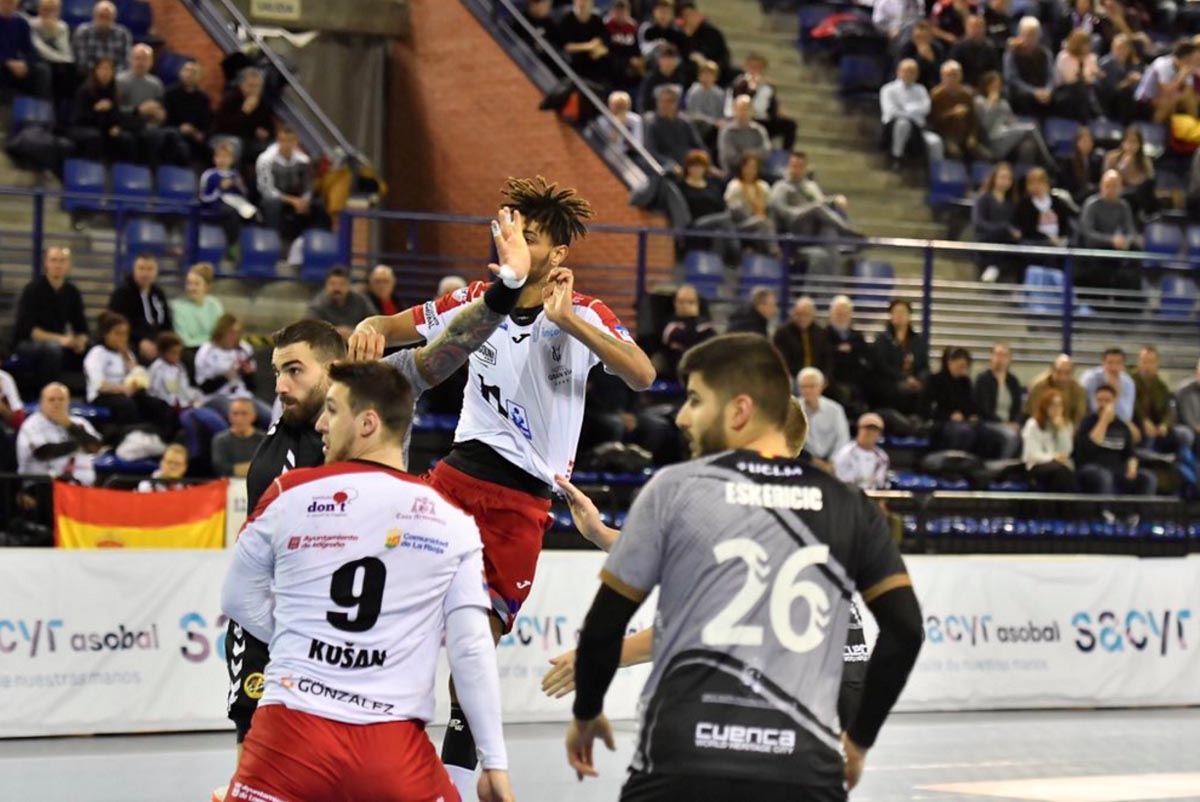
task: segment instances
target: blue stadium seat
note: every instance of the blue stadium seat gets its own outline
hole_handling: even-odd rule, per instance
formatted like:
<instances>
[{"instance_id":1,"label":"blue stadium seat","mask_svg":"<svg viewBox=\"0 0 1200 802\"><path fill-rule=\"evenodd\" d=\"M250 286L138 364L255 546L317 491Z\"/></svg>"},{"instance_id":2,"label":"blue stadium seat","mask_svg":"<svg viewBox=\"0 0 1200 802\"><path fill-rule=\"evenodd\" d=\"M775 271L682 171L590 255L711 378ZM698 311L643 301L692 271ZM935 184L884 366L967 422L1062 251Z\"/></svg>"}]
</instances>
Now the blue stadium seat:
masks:
<instances>
[{"instance_id":1,"label":"blue stadium seat","mask_svg":"<svg viewBox=\"0 0 1200 802\"><path fill-rule=\"evenodd\" d=\"M228 245L226 236L222 227L208 224L200 224L197 236L197 247L193 258L195 262L208 262L214 265L218 265L226 252Z\"/></svg>"},{"instance_id":2,"label":"blue stadium seat","mask_svg":"<svg viewBox=\"0 0 1200 802\"><path fill-rule=\"evenodd\" d=\"M105 193L107 180L104 165L98 162L78 159L70 159L65 162L63 180L64 192L83 196L63 199L63 207L66 211L95 210L106 208L105 204L99 197Z\"/></svg>"},{"instance_id":3,"label":"blue stadium seat","mask_svg":"<svg viewBox=\"0 0 1200 802\"><path fill-rule=\"evenodd\" d=\"M837 12L834 8L820 4L802 4L798 11L798 44L802 51L813 48L818 42L812 37L812 29Z\"/></svg>"},{"instance_id":4,"label":"blue stadium seat","mask_svg":"<svg viewBox=\"0 0 1200 802\"><path fill-rule=\"evenodd\" d=\"M136 41L142 41L147 38L153 24L153 15L150 3L143 0L117 0L119 22L127 27L133 35Z\"/></svg>"},{"instance_id":5,"label":"blue stadium seat","mask_svg":"<svg viewBox=\"0 0 1200 802\"><path fill-rule=\"evenodd\" d=\"M157 195L160 199L177 203L181 206L186 207L196 200L198 195L198 187L196 175L190 168L167 165L158 167L156 178Z\"/></svg>"},{"instance_id":6,"label":"blue stadium seat","mask_svg":"<svg viewBox=\"0 0 1200 802\"><path fill-rule=\"evenodd\" d=\"M970 174L970 188L975 189L980 188L991 172L995 165L985 161L975 161L971 163Z\"/></svg>"},{"instance_id":7,"label":"blue stadium seat","mask_svg":"<svg viewBox=\"0 0 1200 802\"><path fill-rule=\"evenodd\" d=\"M726 269L722 260L717 254L710 251L693 250L686 253L684 258L685 272L685 281L695 286L700 295L711 300L717 297L719 289L724 282Z\"/></svg>"},{"instance_id":8,"label":"blue stadium seat","mask_svg":"<svg viewBox=\"0 0 1200 802\"><path fill-rule=\"evenodd\" d=\"M1145 227L1144 234L1144 250L1149 253L1170 256L1180 255L1184 245L1184 237L1182 229L1178 226L1173 224L1160 222L1152 222ZM1163 262L1146 260L1145 266L1151 268L1163 267Z\"/></svg>"},{"instance_id":9,"label":"blue stadium seat","mask_svg":"<svg viewBox=\"0 0 1200 802\"><path fill-rule=\"evenodd\" d=\"M1064 275L1061 269L1032 265L1026 268L1023 284L1024 288L1023 297L1026 310L1036 314L1059 314L1062 310Z\"/></svg>"},{"instance_id":10,"label":"blue stadium seat","mask_svg":"<svg viewBox=\"0 0 1200 802\"><path fill-rule=\"evenodd\" d=\"M742 260L740 271L741 286L743 291L747 293L759 287L779 288L782 284L784 273L783 267L779 260L772 257L760 254L746 254Z\"/></svg>"},{"instance_id":11,"label":"blue stadium seat","mask_svg":"<svg viewBox=\"0 0 1200 802\"><path fill-rule=\"evenodd\" d=\"M1119 143L1123 136L1124 129L1122 125L1107 118L1099 118L1092 121L1089 126L1095 142L1099 145L1115 145Z\"/></svg>"},{"instance_id":12,"label":"blue stadium seat","mask_svg":"<svg viewBox=\"0 0 1200 802\"><path fill-rule=\"evenodd\" d=\"M777 148L771 150L766 159L763 168L765 174L777 177L785 176L791 156L791 152L784 149Z\"/></svg>"},{"instance_id":13,"label":"blue stadium seat","mask_svg":"<svg viewBox=\"0 0 1200 802\"><path fill-rule=\"evenodd\" d=\"M89 421L108 421L111 417L111 411L107 408L73 401L69 405L69 412L71 416L81 417ZM31 415L39 411L39 402L32 401L25 404L24 409L27 415Z\"/></svg>"},{"instance_id":14,"label":"blue stadium seat","mask_svg":"<svg viewBox=\"0 0 1200 802\"><path fill-rule=\"evenodd\" d=\"M323 281L330 268L338 262L339 255L337 238L332 232L321 229L309 229L303 233L303 256L299 273L302 280L313 281Z\"/></svg>"},{"instance_id":15,"label":"blue stadium seat","mask_svg":"<svg viewBox=\"0 0 1200 802\"><path fill-rule=\"evenodd\" d=\"M184 65L194 58L191 56L167 50L159 50L156 56L153 72L167 87L178 83L180 73Z\"/></svg>"},{"instance_id":16,"label":"blue stadium seat","mask_svg":"<svg viewBox=\"0 0 1200 802\"><path fill-rule=\"evenodd\" d=\"M849 96L861 94L878 92L884 83L884 73L882 65L877 57L872 55L851 55L842 56L839 66L839 90L843 96Z\"/></svg>"},{"instance_id":17,"label":"blue stadium seat","mask_svg":"<svg viewBox=\"0 0 1200 802\"><path fill-rule=\"evenodd\" d=\"M1069 155L1074 148L1074 140L1080 126L1078 122L1068 119L1056 117L1050 117L1045 120L1043 132L1046 143L1054 155L1061 158Z\"/></svg>"},{"instance_id":18,"label":"blue stadium seat","mask_svg":"<svg viewBox=\"0 0 1200 802\"><path fill-rule=\"evenodd\" d=\"M156 220L134 219L128 221L125 225L121 239L122 267L129 268L138 255L144 253L150 253L160 258L165 254L167 245L167 233L164 225Z\"/></svg>"},{"instance_id":19,"label":"blue stadium seat","mask_svg":"<svg viewBox=\"0 0 1200 802\"><path fill-rule=\"evenodd\" d=\"M964 197L968 194L968 177L965 165L961 161L949 160L930 162L929 169L929 205L933 207L941 206Z\"/></svg>"},{"instance_id":20,"label":"blue stadium seat","mask_svg":"<svg viewBox=\"0 0 1200 802\"><path fill-rule=\"evenodd\" d=\"M876 260L859 260L854 267L854 275L856 279L853 298L855 303L884 304L890 299L894 291L895 281L895 269L890 263Z\"/></svg>"},{"instance_id":21,"label":"blue stadium seat","mask_svg":"<svg viewBox=\"0 0 1200 802\"><path fill-rule=\"evenodd\" d=\"M1191 318L1196 305L1197 295L1197 288L1195 282L1191 279L1183 276L1173 275L1167 275L1162 278L1160 286L1161 294L1159 313L1161 317L1172 318Z\"/></svg>"},{"instance_id":22,"label":"blue stadium seat","mask_svg":"<svg viewBox=\"0 0 1200 802\"><path fill-rule=\"evenodd\" d=\"M150 209L150 203L139 203L140 198L148 200L152 197L153 183L151 171L146 166L124 163L115 163L112 168L112 194L121 198L116 203L127 208L139 208Z\"/></svg>"},{"instance_id":23,"label":"blue stadium seat","mask_svg":"<svg viewBox=\"0 0 1200 802\"><path fill-rule=\"evenodd\" d=\"M1200 257L1200 225L1189 225L1186 230L1185 235L1185 252L1189 260L1194 260Z\"/></svg>"},{"instance_id":24,"label":"blue stadium seat","mask_svg":"<svg viewBox=\"0 0 1200 802\"><path fill-rule=\"evenodd\" d=\"M1160 124L1146 123L1137 123L1142 132L1145 145L1149 155L1154 159L1165 151L1167 140L1167 134L1165 126Z\"/></svg>"},{"instance_id":25,"label":"blue stadium seat","mask_svg":"<svg viewBox=\"0 0 1200 802\"><path fill-rule=\"evenodd\" d=\"M94 461L94 470L100 474L116 474L134 476L150 476L159 466L159 460L151 459L128 461L117 458L113 452L107 452L96 457Z\"/></svg>"},{"instance_id":26,"label":"blue stadium seat","mask_svg":"<svg viewBox=\"0 0 1200 802\"><path fill-rule=\"evenodd\" d=\"M24 128L30 126L53 127L55 120L53 104L49 101L23 95L18 95L13 99L10 118L9 131L9 136L13 136Z\"/></svg>"},{"instance_id":27,"label":"blue stadium seat","mask_svg":"<svg viewBox=\"0 0 1200 802\"><path fill-rule=\"evenodd\" d=\"M282 252L282 245L278 232L272 229L248 226L242 229L240 242L241 252L241 261L238 269L244 276L263 278L273 278L276 274L276 266Z\"/></svg>"},{"instance_id":28,"label":"blue stadium seat","mask_svg":"<svg viewBox=\"0 0 1200 802\"><path fill-rule=\"evenodd\" d=\"M92 20L93 10L96 0L63 0L61 14L61 18L72 28Z\"/></svg>"}]
</instances>

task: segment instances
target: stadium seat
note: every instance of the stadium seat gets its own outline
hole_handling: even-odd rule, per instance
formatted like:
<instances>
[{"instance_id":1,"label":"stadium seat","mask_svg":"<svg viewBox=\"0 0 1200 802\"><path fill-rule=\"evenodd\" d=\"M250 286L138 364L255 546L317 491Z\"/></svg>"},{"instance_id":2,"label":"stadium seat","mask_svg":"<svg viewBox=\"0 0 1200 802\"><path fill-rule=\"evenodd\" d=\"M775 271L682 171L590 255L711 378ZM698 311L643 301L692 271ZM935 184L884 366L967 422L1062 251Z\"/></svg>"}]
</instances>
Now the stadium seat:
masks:
<instances>
[{"instance_id":1,"label":"stadium seat","mask_svg":"<svg viewBox=\"0 0 1200 802\"><path fill-rule=\"evenodd\" d=\"M125 163L115 163L112 168L112 194L118 197L117 203L126 208L150 208L150 203L138 203L142 199L149 200L152 195L153 184L152 175L148 167Z\"/></svg>"},{"instance_id":2,"label":"stadium seat","mask_svg":"<svg viewBox=\"0 0 1200 802\"><path fill-rule=\"evenodd\" d=\"M939 207L964 197L968 194L968 177L965 165L961 161L951 160L943 160L929 163L929 205L933 207Z\"/></svg>"},{"instance_id":3,"label":"stadium seat","mask_svg":"<svg viewBox=\"0 0 1200 802\"><path fill-rule=\"evenodd\" d=\"M854 284L855 291L853 298L855 303L864 303L870 305L879 305L886 304L894 292L895 280L895 269L890 263L874 260L861 260L854 265L854 275L856 280Z\"/></svg>"},{"instance_id":4,"label":"stadium seat","mask_svg":"<svg viewBox=\"0 0 1200 802\"><path fill-rule=\"evenodd\" d=\"M143 41L147 39L153 24L153 15L150 3L143 0L117 0L118 12L118 18L122 24L128 28L136 41Z\"/></svg>"},{"instance_id":5,"label":"stadium seat","mask_svg":"<svg viewBox=\"0 0 1200 802\"><path fill-rule=\"evenodd\" d=\"M329 269L338 262L339 255L337 238L332 232L321 229L309 229L303 233L303 250L302 263L300 269L300 279L308 281L323 281Z\"/></svg>"},{"instance_id":6,"label":"stadium seat","mask_svg":"<svg viewBox=\"0 0 1200 802\"><path fill-rule=\"evenodd\" d=\"M64 192L73 195L80 195L84 197L63 197L63 208L69 212L85 210L97 210L106 208L105 202L99 198L106 190L106 175L104 165L98 162L78 159L70 159L65 162L63 180Z\"/></svg>"},{"instance_id":7,"label":"stadium seat","mask_svg":"<svg viewBox=\"0 0 1200 802\"><path fill-rule=\"evenodd\" d=\"M1160 124L1146 123L1139 123L1138 125L1142 132L1145 145L1145 150L1148 156L1152 158L1156 158L1164 153L1167 141L1167 135L1165 126Z\"/></svg>"},{"instance_id":8,"label":"stadium seat","mask_svg":"<svg viewBox=\"0 0 1200 802\"><path fill-rule=\"evenodd\" d=\"M183 207L187 207L197 199L198 191L196 175L190 168L164 165L158 168L156 178L157 195L160 199L177 203Z\"/></svg>"},{"instance_id":9,"label":"stadium seat","mask_svg":"<svg viewBox=\"0 0 1200 802\"><path fill-rule=\"evenodd\" d=\"M1123 126L1118 123L1106 118L1099 118L1092 121L1089 126L1095 142L1101 146L1107 145L1112 146L1119 144L1124 132Z\"/></svg>"},{"instance_id":10,"label":"stadium seat","mask_svg":"<svg viewBox=\"0 0 1200 802\"><path fill-rule=\"evenodd\" d=\"M970 174L970 189L977 189L981 187L994 167L994 164L984 161L975 161L971 163Z\"/></svg>"},{"instance_id":11,"label":"stadium seat","mask_svg":"<svg viewBox=\"0 0 1200 802\"><path fill-rule=\"evenodd\" d=\"M61 14L62 20L73 29L83 23L91 21L96 0L63 0Z\"/></svg>"},{"instance_id":12,"label":"stadium seat","mask_svg":"<svg viewBox=\"0 0 1200 802\"><path fill-rule=\"evenodd\" d=\"M779 260L769 256L758 254L746 254L742 260L740 274L742 291L747 294L759 287L779 288L782 284L784 273L782 265Z\"/></svg>"},{"instance_id":13,"label":"stadium seat","mask_svg":"<svg viewBox=\"0 0 1200 802\"><path fill-rule=\"evenodd\" d=\"M126 222L121 239L121 250L122 256L121 263L124 268L130 267L137 256L143 253L150 253L160 258L165 254L167 245L167 233L164 225L158 221L142 219L133 219Z\"/></svg>"},{"instance_id":14,"label":"stadium seat","mask_svg":"<svg viewBox=\"0 0 1200 802\"><path fill-rule=\"evenodd\" d=\"M1159 311L1160 317L1171 318L1191 318L1196 305L1197 295L1197 287L1193 280L1183 276L1169 275L1163 277L1160 286L1161 294Z\"/></svg>"},{"instance_id":15,"label":"stadium seat","mask_svg":"<svg viewBox=\"0 0 1200 802\"><path fill-rule=\"evenodd\" d=\"M1149 253L1167 256L1178 256L1183 249L1184 241L1183 231L1180 227L1173 224L1160 222L1153 222L1146 226L1144 232L1144 250ZM1164 263L1160 261L1147 260L1144 265L1150 268L1162 267Z\"/></svg>"},{"instance_id":16,"label":"stadium seat","mask_svg":"<svg viewBox=\"0 0 1200 802\"><path fill-rule=\"evenodd\" d=\"M763 167L763 171L768 175L779 177L786 175L788 166L791 156L791 152L784 149L777 148L770 151Z\"/></svg>"},{"instance_id":17,"label":"stadium seat","mask_svg":"<svg viewBox=\"0 0 1200 802\"><path fill-rule=\"evenodd\" d=\"M884 73L883 68L878 58L872 55L856 55L851 54L842 56L839 66L839 91L845 97L862 94L878 92L884 83Z\"/></svg>"},{"instance_id":18,"label":"stadium seat","mask_svg":"<svg viewBox=\"0 0 1200 802\"><path fill-rule=\"evenodd\" d=\"M1200 225L1189 225L1186 230L1185 235L1185 254L1189 260L1193 260L1200 259Z\"/></svg>"},{"instance_id":19,"label":"stadium seat","mask_svg":"<svg viewBox=\"0 0 1200 802\"><path fill-rule=\"evenodd\" d=\"M1062 158L1070 154L1074 146L1074 140L1080 126L1077 121L1058 117L1050 117L1045 120L1043 128L1044 137L1047 145L1055 156Z\"/></svg>"},{"instance_id":20,"label":"stadium seat","mask_svg":"<svg viewBox=\"0 0 1200 802\"><path fill-rule=\"evenodd\" d=\"M1035 314L1060 314L1062 310L1064 279L1063 272L1059 269L1032 265L1026 268L1023 284L1024 288L1023 297L1026 310Z\"/></svg>"},{"instance_id":21,"label":"stadium seat","mask_svg":"<svg viewBox=\"0 0 1200 802\"><path fill-rule=\"evenodd\" d=\"M191 56L167 50L160 50L156 55L153 73L162 81L165 86L171 86L178 83L180 73L184 65L194 58Z\"/></svg>"},{"instance_id":22,"label":"stadium seat","mask_svg":"<svg viewBox=\"0 0 1200 802\"><path fill-rule=\"evenodd\" d=\"M9 136L13 136L27 126L40 126L48 128L54 126L55 118L53 106L50 101L22 95L13 98L10 118L9 131Z\"/></svg>"},{"instance_id":23,"label":"stadium seat","mask_svg":"<svg viewBox=\"0 0 1200 802\"><path fill-rule=\"evenodd\" d=\"M711 300L717 297L719 289L724 283L726 269L722 260L717 254L710 251L694 250L686 253L684 258L685 272L685 282L694 285L700 295Z\"/></svg>"},{"instance_id":24,"label":"stadium seat","mask_svg":"<svg viewBox=\"0 0 1200 802\"><path fill-rule=\"evenodd\" d=\"M224 230L220 226L205 224L201 224L197 234L197 245L193 260L197 262L208 262L214 265L218 265L222 259L228 246Z\"/></svg>"},{"instance_id":25,"label":"stadium seat","mask_svg":"<svg viewBox=\"0 0 1200 802\"><path fill-rule=\"evenodd\" d=\"M245 276L261 278L273 278L276 274L276 266L282 252L282 245L278 232L272 229L248 226L242 229L240 242L241 252L240 273Z\"/></svg>"}]
</instances>

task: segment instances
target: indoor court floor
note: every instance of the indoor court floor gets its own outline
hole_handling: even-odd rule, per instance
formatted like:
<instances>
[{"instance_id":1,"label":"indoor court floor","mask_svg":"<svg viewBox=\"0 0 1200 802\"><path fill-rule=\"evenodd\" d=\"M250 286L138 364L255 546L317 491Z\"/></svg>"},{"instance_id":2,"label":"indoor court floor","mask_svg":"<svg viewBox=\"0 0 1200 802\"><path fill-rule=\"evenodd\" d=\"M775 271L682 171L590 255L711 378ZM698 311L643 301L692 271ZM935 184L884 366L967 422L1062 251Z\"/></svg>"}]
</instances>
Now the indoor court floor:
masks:
<instances>
[{"instance_id":1,"label":"indoor court floor","mask_svg":"<svg viewBox=\"0 0 1200 802\"><path fill-rule=\"evenodd\" d=\"M851 795L852 802L899 802L903 800L960 800L968 802L995 800L1034 800L1040 802L1120 802L1140 800L1200 800L1200 709L1171 710L924 714L898 714L889 721L875 750L869 755L864 783ZM0 741L0 801L35 800L42 802L208 802L211 789L230 776L233 760L232 733L193 734ZM578 783L566 765L562 744L564 725L517 725L506 727L517 802L615 802L632 749L633 723L618 724L618 750L615 754L597 746L599 779ZM440 742L441 728L429 731Z\"/></svg>"}]
</instances>

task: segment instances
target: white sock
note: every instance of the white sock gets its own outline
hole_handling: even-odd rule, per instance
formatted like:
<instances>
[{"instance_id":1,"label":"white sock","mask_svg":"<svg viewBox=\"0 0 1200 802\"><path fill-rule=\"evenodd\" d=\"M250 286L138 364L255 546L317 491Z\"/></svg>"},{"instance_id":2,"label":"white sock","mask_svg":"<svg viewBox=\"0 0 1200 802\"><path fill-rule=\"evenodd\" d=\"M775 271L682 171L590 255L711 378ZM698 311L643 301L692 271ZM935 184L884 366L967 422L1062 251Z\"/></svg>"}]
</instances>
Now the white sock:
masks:
<instances>
[{"instance_id":1,"label":"white sock","mask_svg":"<svg viewBox=\"0 0 1200 802\"><path fill-rule=\"evenodd\" d=\"M477 801L476 788L475 772L462 767L450 765L446 765L445 767L464 802L473 802Z\"/></svg>"}]
</instances>

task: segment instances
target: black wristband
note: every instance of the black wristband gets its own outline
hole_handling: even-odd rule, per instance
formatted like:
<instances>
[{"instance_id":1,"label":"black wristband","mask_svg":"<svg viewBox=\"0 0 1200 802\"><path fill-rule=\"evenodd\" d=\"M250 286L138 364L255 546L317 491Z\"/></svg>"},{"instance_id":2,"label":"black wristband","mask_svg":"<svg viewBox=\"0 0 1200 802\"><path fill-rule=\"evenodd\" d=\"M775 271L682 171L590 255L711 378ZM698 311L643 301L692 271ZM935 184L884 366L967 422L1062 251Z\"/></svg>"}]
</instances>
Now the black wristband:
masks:
<instances>
[{"instance_id":1,"label":"black wristband","mask_svg":"<svg viewBox=\"0 0 1200 802\"><path fill-rule=\"evenodd\" d=\"M509 287L501 280L496 279L483 294L484 302L490 310L499 315L506 316L515 308L524 287L514 289Z\"/></svg>"}]
</instances>

